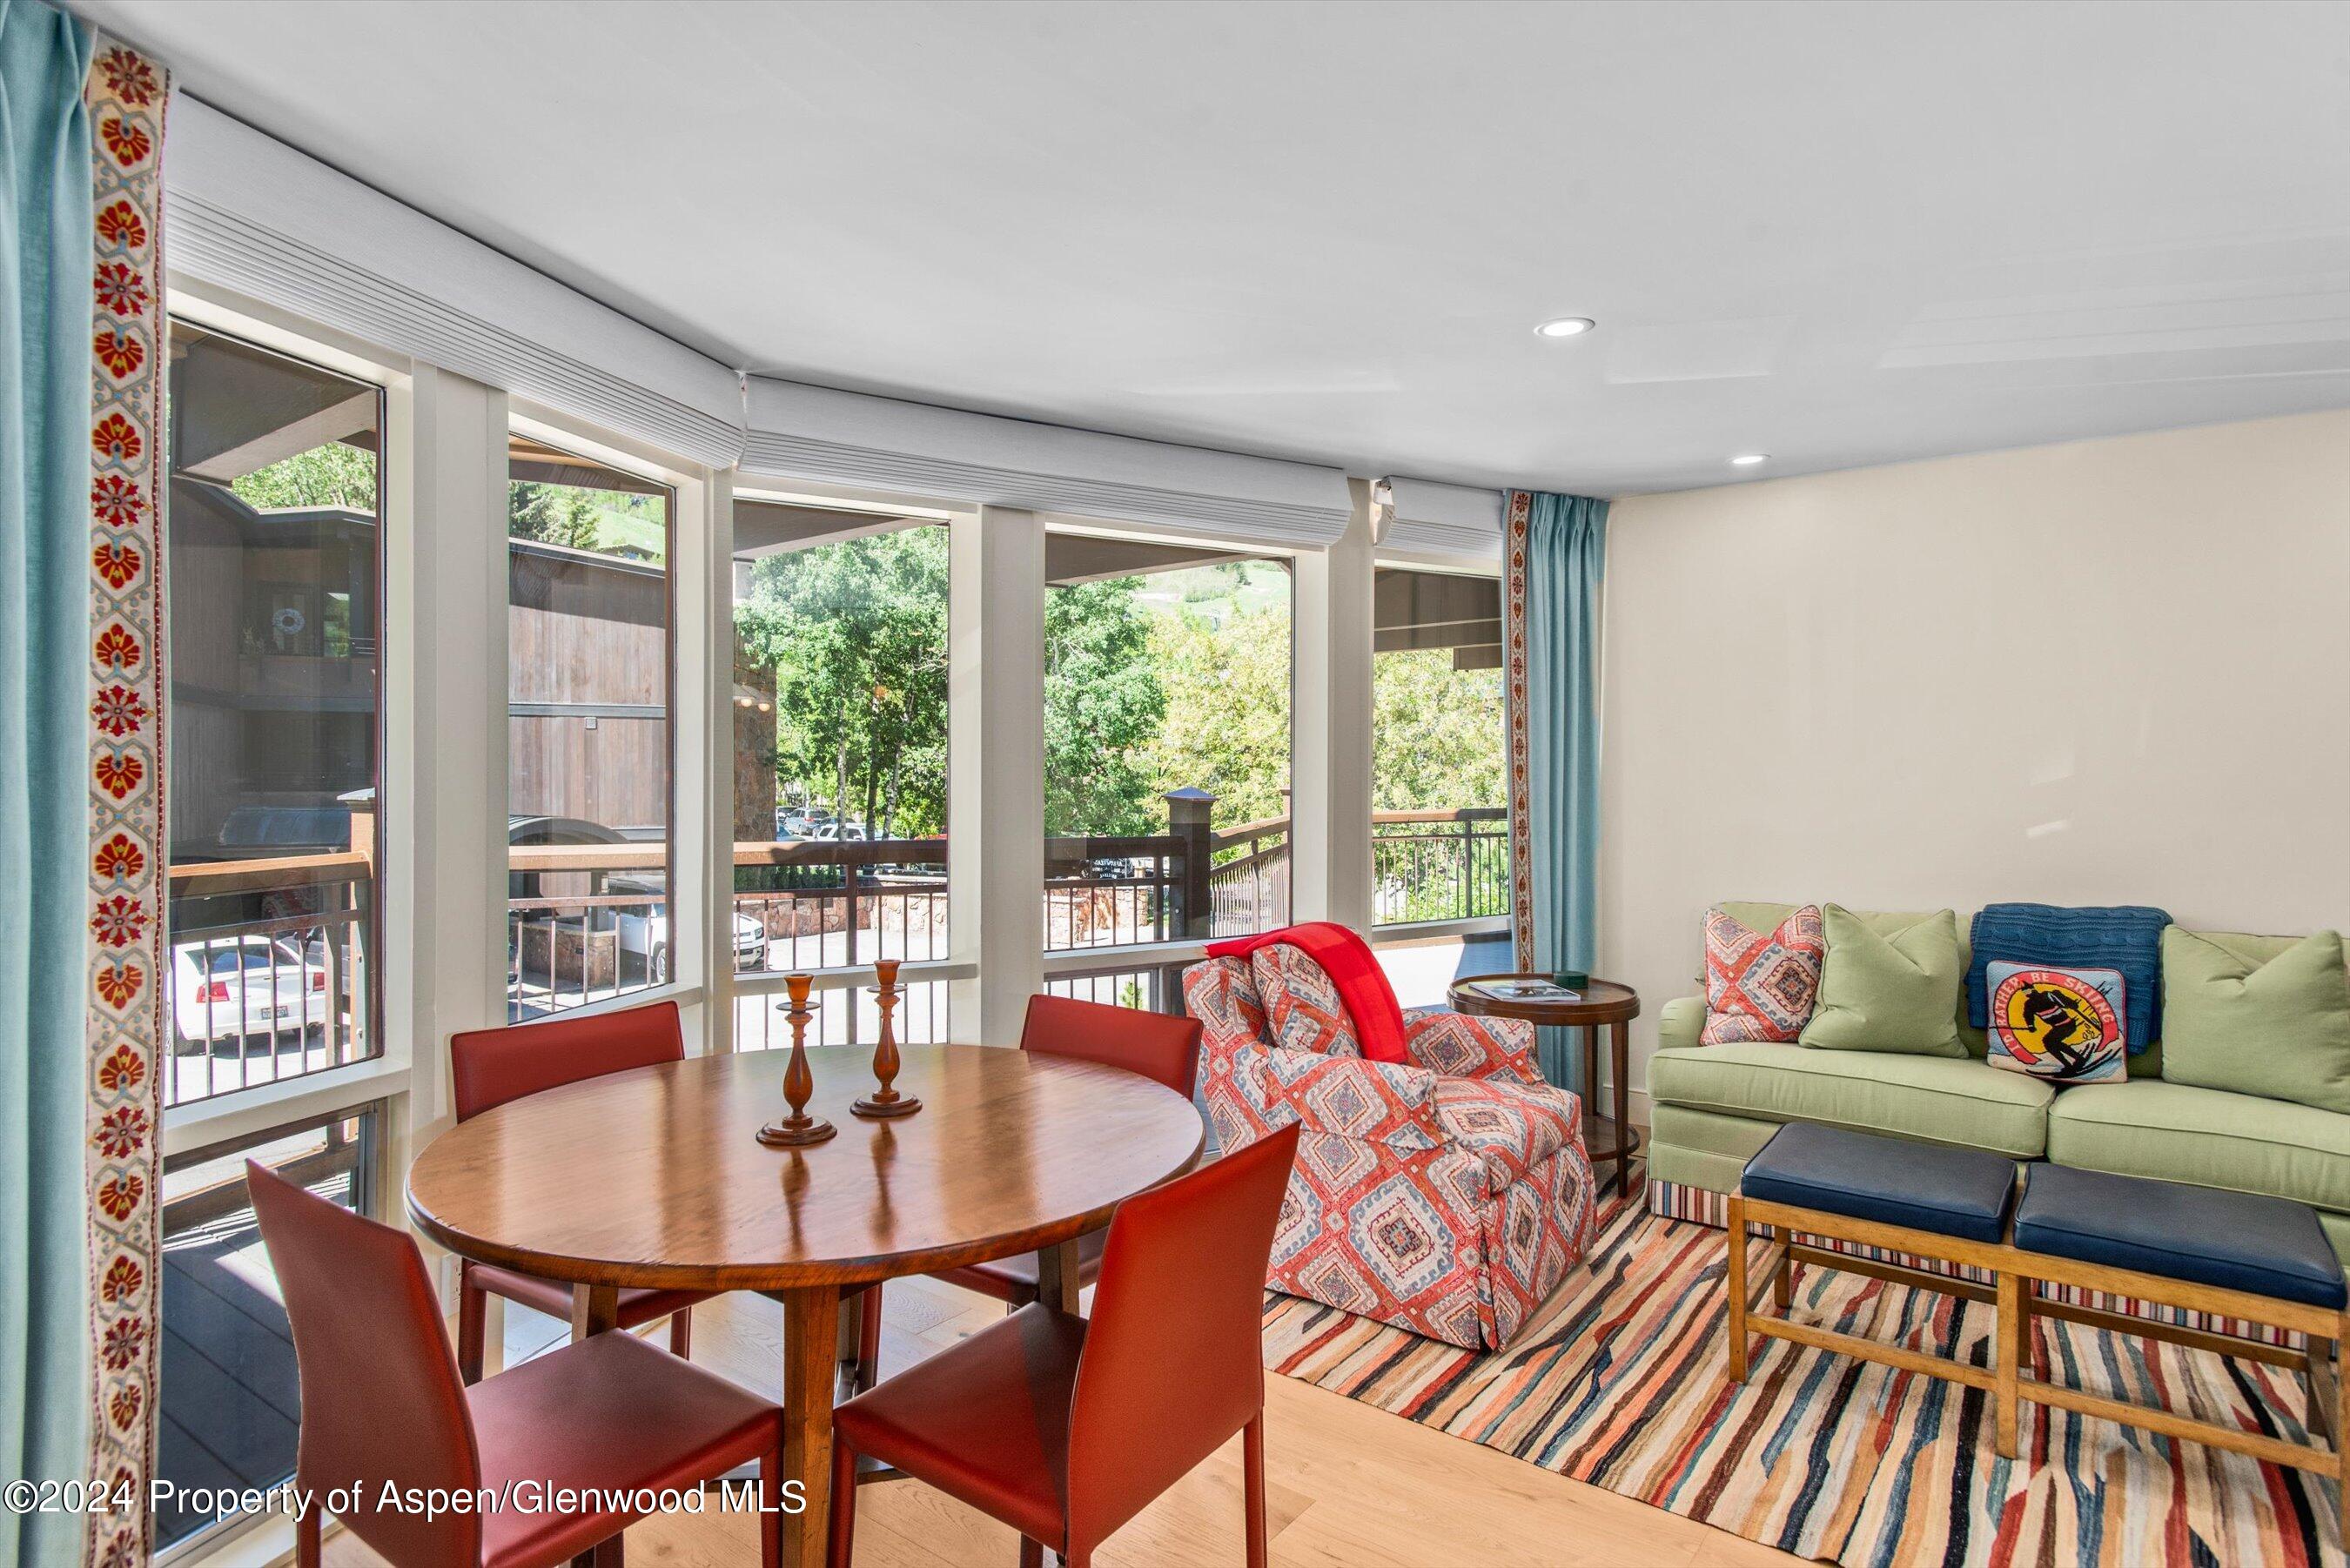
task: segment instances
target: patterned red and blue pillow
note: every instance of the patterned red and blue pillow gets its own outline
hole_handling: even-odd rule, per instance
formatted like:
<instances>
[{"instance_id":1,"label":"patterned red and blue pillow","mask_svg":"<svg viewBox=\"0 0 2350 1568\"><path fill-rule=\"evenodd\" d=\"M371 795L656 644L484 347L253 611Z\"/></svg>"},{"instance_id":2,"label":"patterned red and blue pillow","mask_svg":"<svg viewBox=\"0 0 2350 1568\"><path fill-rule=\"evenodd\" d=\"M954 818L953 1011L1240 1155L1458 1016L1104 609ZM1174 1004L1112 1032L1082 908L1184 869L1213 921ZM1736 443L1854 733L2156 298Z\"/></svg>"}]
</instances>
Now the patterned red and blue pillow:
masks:
<instances>
[{"instance_id":1,"label":"patterned red and blue pillow","mask_svg":"<svg viewBox=\"0 0 2350 1568\"><path fill-rule=\"evenodd\" d=\"M1263 1008L1272 1042L1282 1050L1351 1058L1364 1055L1357 1033L1335 982L1322 966L1294 946L1275 942L1249 954L1247 961Z\"/></svg>"},{"instance_id":2,"label":"patterned red and blue pillow","mask_svg":"<svg viewBox=\"0 0 2350 1568\"><path fill-rule=\"evenodd\" d=\"M1806 905L1793 911L1772 933L1757 933L1719 908L1709 912L1704 922L1707 1013L1700 1039L1703 1044L1795 1042L1817 1001L1825 947L1823 913L1819 906Z\"/></svg>"}]
</instances>

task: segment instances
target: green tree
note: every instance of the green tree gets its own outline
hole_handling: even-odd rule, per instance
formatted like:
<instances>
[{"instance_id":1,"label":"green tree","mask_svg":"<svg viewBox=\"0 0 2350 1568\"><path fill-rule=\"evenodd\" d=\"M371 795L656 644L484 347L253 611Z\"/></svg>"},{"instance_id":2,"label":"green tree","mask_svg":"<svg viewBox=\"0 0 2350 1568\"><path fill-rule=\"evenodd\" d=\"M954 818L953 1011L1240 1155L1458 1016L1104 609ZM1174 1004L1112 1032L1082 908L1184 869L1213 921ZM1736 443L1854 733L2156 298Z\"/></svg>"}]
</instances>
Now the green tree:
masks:
<instances>
[{"instance_id":1,"label":"green tree","mask_svg":"<svg viewBox=\"0 0 2350 1568\"><path fill-rule=\"evenodd\" d=\"M231 490L253 507L273 509L340 506L372 514L377 506L377 455L372 449L332 442L283 459L231 482Z\"/></svg>"},{"instance_id":2,"label":"green tree","mask_svg":"<svg viewBox=\"0 0 2350 1568\"><path fill-rule=\"evenodd\" d=\"M1129 577L1053 587L1046 593L1044 725L1045 831L1055 836L1128 836L1151 833L1159 826L1148 749L1168 712L1168 697L1152 648L1153 620L1135 597L1142 579Z\"/></svg>"},{"instance_id":3,"label":"green tree","mask_svg":"<svg viewBox=\"0 0 2350 1568\"><path fill-rule=\"evenodd\" d=\"M1166 718L1146 750L1144 765L1152 780L1151 794L1193 785L1217 795L1214 817L1220 826L1285 815L1290 757L1291 619L1285 602L1278 607L1239 607L1216 624L1185 605L1153 618L1149 655L1167 690Z\"/></svg>"},{"instance_id":4,"label":"green tree","mask_svg":"<svg viewBox=\"0 0 2350 1568\"><path fill-rule=\"evenodd\" d=\"M1449 649L1397 650L1376 655L1374 686L1374 806L1381 810L1417 810L1503 805L1504 802L1503 685L1500 669L1455 670Z\"/></svg>"},{"instance_id":5,"label":"green tree","mask_svg":"<svg viewBox=\"0 0 2350 1568\"><path fill-rule=\"evenodd\" d=\"M735 607L736 626L748 657L775 671L775 765L779 780L803 799L826 799L845 815L859 813L876 834L903 836L934 833L944 827L947 678L946 540L941 529L918 528L763 558L754 568L752 597Z\"/></svg>"},{"instance_id":6,"label":"green tree","mask_svg":"<svg viewBox=\"0 0 2350 1568\"><path fill-rule=\"evenodd\" d=\"M577 487L530 482L509 483L509 536L582 549L598 549L600 525L597 504L598 493Z\"/></svg>"}]
</instances>

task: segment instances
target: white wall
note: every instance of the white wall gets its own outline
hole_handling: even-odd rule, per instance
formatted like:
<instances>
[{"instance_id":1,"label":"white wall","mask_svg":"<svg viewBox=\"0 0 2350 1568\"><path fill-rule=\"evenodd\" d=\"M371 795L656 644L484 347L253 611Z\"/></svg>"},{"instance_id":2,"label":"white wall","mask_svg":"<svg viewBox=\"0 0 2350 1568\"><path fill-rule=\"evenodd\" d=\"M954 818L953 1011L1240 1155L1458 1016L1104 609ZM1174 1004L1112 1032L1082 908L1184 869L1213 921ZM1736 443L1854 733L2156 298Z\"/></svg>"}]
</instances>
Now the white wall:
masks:
<instances>
[{"instance_id":1,"label":"white wall","mask_svg":"<svg viewBox=\"0 0 2350 1568\"><path fill-rule=\"evenodd\" d=\"M2350 926L2350 412L2333 412L1624 499L1611 510L1607 575L1600 971L1643 993L1632 1083L1640 1087L1661 1002L1697 990L1702 911L1720 898L1834 899L1856 908L1971 909L1991 900L2158 904L2189 926L2282 932Z\"/></svg>"}]
</instances>

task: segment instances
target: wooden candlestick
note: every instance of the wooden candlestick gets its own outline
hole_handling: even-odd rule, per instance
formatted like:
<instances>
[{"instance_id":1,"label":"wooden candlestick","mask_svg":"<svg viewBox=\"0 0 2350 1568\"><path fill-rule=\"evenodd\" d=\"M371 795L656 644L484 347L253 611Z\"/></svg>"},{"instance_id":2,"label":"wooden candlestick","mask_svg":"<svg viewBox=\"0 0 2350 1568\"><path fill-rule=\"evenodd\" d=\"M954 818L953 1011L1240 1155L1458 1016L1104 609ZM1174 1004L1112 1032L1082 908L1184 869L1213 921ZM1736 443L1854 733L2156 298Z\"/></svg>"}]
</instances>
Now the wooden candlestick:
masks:
<instances>
[{"instance_id":1,"label":"wooden candlestick","mask_svg":"<svg viewBox=\"0 0 2350 1568\"><path fill-rule=\"evenodd\" d=\"M876 1092L853 1103L852 1113L864 1117L884 1118L910 1115L922 1108L920 1097L902 1095L892 1086L901 1064L893 1025L893 1013L899 996L898 978L899 960L876 960L875 968L879 983L875 989L879 1012L879 1030L872 1064L879 1086Z\"/></svg>"},{"instance_id":2,"label":"wooden candlestick","mask_svg":"<svg viewBox=\"0 0 2350 1568\"><path fill-rule=\"evenodd\" d=\"M827 1119L807 1116L805 1108L813 1090L813 1076L806 1057L805 1036L807 1024L814 1015L806 1004L813 977L804 973L786 976L786 988L791 1004L787 1018L792 1029L790 1057L783 1085L791 1113L780 1121L767 1123L755 1136L763 1145L773 1147L804 1147L835 1137L837 1129Z\"/></svg>"}]
</instances>

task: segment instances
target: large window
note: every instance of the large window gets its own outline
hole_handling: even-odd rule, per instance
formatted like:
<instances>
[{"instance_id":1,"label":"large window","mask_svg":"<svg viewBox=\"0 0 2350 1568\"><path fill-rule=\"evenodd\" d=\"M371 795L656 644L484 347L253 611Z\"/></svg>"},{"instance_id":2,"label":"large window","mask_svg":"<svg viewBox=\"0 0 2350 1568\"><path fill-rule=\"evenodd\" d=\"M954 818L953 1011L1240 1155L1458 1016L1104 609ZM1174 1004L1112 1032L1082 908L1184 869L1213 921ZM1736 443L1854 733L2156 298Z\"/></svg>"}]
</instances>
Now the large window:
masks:
<instances>
[{"instance_id":1,"label":"large window","mask_svg":"<svg viewBox=\"0 0 2350 1568\"><path fill-rule=\"evenodd\" d=\"M201 1100L378 1054L375 971L378 849L380 393L378 388L176 319L171 327L167 616L172 713L168 765L171 978L165 1000L172 1040L162 1086L167 1106Z\"/></svg>"},{"instance_id":2,"label":"large window","mask_svg":"<svg viewBox=\"0 0 2350 1568\"><path fill-rule=\"evenodd\" d=\"M947 958L948 531L942 524L900 515L743 496L735 502L733 745L735 872L731 960L747 976L861 967L881 958L920 962ZM847 986L822 992L811 1038L832 1044L871 1041L879 1021L871 995ZM772 990L754 986L738 1002L736 1039L743 1049L789 1043ZM944 986L913 986L897 1020L900 1039L944 1038Z\"/></svg>"},{"instance_id":3,"label":"large window","mask_svg":"<svg viewBox=\"0 0 2350 1568\"><path fill-rule=\"evenodd\" d=\"M1374 635L1374 914L1380 927L1489 919L1508 915L1509 888L1500 586L1492 578L1382 567L1376 576ZM1425 941L1382 944L1382 960L1407 1004L1438 1003L1464 956L1458 929Z\"/></svg>"},{"instance_id":4,"label":"large window","mask_svg":"<svg viewBox=\"0 0 2350 1568\"><path fill-rule=\"evenodd\" d=\"M671 491L658 483L515 436L509 455L508 954L509 1017L523 1020L668 982L681 959L671 944L672 826Z\"/></svg>"},{"instance_id":5,"label":"large window","mask_svg":"<svg viewBox=\"0 0 2350 1568\"><path fill-rule=\"evenodd\" d=\"M1210 549L1055 533L1047 538L1045 670L1045 948L1058 950L1259 931L1288 921L1293 576L1287 562Z\"/></svg>"}]
</instances>

